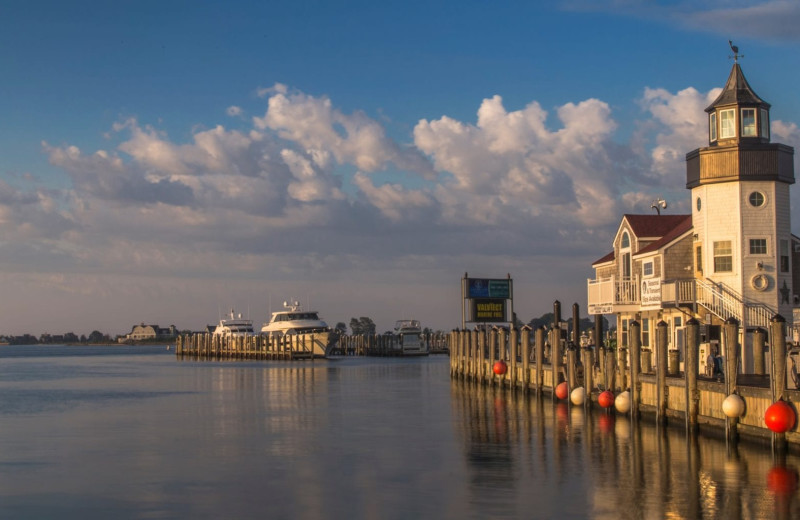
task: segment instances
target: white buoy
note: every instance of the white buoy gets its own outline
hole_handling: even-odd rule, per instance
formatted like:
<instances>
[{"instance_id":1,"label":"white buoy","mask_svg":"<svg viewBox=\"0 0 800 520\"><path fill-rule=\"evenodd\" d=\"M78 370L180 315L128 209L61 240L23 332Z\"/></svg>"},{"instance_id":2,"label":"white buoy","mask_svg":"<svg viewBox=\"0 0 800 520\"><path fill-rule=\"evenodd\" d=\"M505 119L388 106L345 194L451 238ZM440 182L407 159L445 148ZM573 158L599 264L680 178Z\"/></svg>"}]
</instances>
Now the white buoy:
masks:
<instances>
[{"instance_id":1,"label":"white buoy","mask_svg":"<svg viewBox=\"0 0 800 520\"><path fill-rule=\"evenodd\" d=\"M731 394L725 398L722 404L722 410L725 415L730 418L734 418L741 417L745 410L745 402L738 394Z\"/></svg>"},{"instance_id":2,"label":"white buoy","mask_svg":"<svg viewBox=\"0 0 800 520\"><path fill-rule=\"evenodd\" d=\"M628 413L631 408L630 394L627 390L619 394L615 399L615 407L618 412L623 413Z\"/></svg>"},{"instance_id":3,"label":"white buoy","mask_svg":"<svg viewBox=\"0 0 800 520\"><path fill-rule=\"evenodd\" d=\"M585 398L585 388L581 387L573 389L570 395L570 401L575 405L580 405L584 404Z\"/></svg>"}]
</instances>

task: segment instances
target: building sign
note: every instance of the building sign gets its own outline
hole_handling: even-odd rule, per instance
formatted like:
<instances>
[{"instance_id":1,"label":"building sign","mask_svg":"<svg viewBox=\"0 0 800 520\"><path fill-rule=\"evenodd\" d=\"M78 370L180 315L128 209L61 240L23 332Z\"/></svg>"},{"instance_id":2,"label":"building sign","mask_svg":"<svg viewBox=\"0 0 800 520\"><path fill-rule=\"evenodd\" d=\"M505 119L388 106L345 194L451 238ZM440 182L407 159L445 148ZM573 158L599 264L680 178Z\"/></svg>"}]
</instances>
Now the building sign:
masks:
<instances>
[{"instance_id":1,"label":"building sign","mask_svg":"<svg viewBox=\"0 0 800 520\"><path fill-rule=\"evenodd\" d=\"M499 298L479 298L471 300L472 306L472 322L503 322L508 321L506 318L506 304L505 299Z\"/></svg>"},{"instance_id":2,"label":"building sign","mask_svg":"<svg viewBox=\"0 0 800 520\"><path fill-rule=\"evenodd\" d=\"M646 279L641 282L641 310L656 309L661 308L661 277L657 278L652 278Z\"/></svg>"},{"instance_id":3,"label":"building sign","mask_svg":"<svg viewBox=\"0 0 800 520\"><path fill-rule=\"evenodd\" d=\"M470 278L468 281L468 298L487 298L510 299L510 279L484 279Z\"/></svg>"},{"instance_id":4,"label":"building sign","mask_svg":"<svg viewBox=\"0 0 800 520\"><path fill-rule=\"evenodd\" d=\"M588 314L592 315L613 314L613 304L590 304L588 307Z\"/></svg>"}]
</instances>

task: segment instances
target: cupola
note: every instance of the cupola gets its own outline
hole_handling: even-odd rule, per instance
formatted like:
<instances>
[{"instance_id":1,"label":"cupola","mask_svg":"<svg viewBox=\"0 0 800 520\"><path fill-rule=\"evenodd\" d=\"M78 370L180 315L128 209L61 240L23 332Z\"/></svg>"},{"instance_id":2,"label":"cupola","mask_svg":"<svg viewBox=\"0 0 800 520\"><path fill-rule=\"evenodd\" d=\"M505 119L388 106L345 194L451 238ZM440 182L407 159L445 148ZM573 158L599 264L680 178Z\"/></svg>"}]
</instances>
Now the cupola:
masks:
<instances>
[{"instance_id":1,"label":"cupola","mask_svg":"<svg viewBox=\"0 0 800 520\"><path fill-rule=\"evenodd\" d=\"M704 110L709 114L709 145L714 146L720 144L731 144L737 142L756 142L767 143L770 139L769 111L770 105L762 100L753 90L748 83L738 63L738 48L732 45L734 52L734 63L725 87L716 100Z\"/></svg>"}]
</instances>

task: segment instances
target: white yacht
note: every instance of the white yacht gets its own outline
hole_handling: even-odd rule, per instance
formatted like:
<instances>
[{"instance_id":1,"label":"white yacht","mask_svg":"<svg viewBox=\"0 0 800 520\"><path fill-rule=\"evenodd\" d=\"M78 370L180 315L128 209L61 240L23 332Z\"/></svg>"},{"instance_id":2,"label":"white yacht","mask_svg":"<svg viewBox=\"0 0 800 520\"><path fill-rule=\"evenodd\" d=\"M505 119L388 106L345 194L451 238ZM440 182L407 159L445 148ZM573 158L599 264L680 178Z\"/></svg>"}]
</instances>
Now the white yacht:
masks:
<instances>
[{"instance_id":1,"label":"white yacht","mask_svg":"<svg viewBox=\"0 0 800 520\"><path fill-rule=\"evenodd\" d=\"M336 334L330 329L326 322L319 318L318 312L303 310L298 301L284 302L284 310L272 313L270 321L261 327L261 333L276 338L287 336L292 336L293 349L300 353L309 353L315 357L327 357L330 353L338 338Z\"/></svg>"},{"instance_id":2,"label":"white yacht","mask_svg":"<svg viewBox=\"0 0 800 520\"><path fill-rule=\"evenodd\" d=\"M255 334L252 320L248 319L242 317L241 312L237 315L233 309L231 309L229 318L224 318L220 320L213 333L214 335L225 336L251 336Z\"/></svg>"},{"instance_id":3,"label":"white yacht","mask_svg":"<svg viewBox=\"0 0 800 520\"><path fill-rule=\"evenodd\" d=\"M419 321L413 319L397 320L394 330L394 334L398 342L404 356L413 356L428 355L429 353L427 346L422 336L422 329Z\"/></svg>"}]
</instances>

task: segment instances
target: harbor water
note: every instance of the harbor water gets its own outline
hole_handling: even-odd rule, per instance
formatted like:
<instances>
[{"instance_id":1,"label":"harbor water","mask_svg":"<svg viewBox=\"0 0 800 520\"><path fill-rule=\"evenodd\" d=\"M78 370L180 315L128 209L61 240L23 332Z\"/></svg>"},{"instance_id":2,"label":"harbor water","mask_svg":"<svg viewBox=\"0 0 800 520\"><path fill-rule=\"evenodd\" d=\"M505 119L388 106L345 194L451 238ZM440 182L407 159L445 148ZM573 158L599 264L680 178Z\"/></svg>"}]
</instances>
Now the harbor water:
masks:
<instances>
[{"instance_id":1,"label":"harbor water","mask_svg":"<svg viewBox=\"0 0 800 520\"><path fill-rule=\"evenodd\" d=\"M800 518L799 457L774 458L768 446L742 443L735 447L705 435L689 439L681 428L658 428L644 420L633 426L628 419L533 397L450 379L447 357L391 358L352 357L328 360L223 362L180 360L163 346L132 347L2 346L0 350L0 518L27 519L204 519L235 518L346 519L581 518L599 519L700 518L751 519Z\"/></svg>"}]
</instances>

